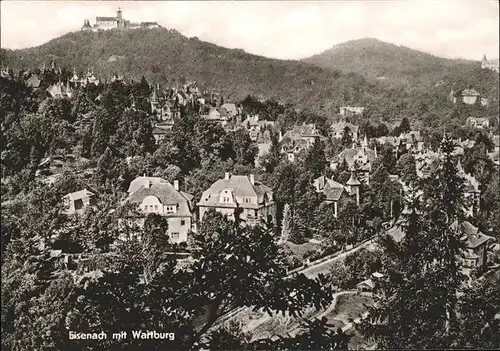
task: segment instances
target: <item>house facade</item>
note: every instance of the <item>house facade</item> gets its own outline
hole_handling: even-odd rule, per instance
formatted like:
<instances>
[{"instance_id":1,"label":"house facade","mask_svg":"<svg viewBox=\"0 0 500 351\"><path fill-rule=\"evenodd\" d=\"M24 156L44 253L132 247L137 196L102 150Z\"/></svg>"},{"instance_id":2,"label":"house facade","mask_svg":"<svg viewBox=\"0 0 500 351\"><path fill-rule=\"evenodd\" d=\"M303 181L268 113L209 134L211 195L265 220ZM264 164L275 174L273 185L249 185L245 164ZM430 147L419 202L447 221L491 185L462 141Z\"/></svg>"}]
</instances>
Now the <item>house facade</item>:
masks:
<instances>
[{"instance_id":1,"label":"house facade","mask_svg":"<svg viewBox=\"0 0 500 351\"><path fill-rule=\"evenodd\" d=\"M357 115L362 115L365 109L365 107L359 107L343 106L345 107L340 107L339 110L340 115L344 116Z\"/></svg>"},{"instance_id":2,"label":"house facade","mask_svg":"<svg viewBox=\"0 0 500 351\"><path fill-rule=\"evenodd\" d=\"M476 104L478 97L479 99L480 94L474 89L466 89L462 91L462 99L465 104L471 105Z\"/></svg>"},{"instance_id":3,"label":"house facade","mask_svg":"<svg viewBox=\"0 0 500 351\"><path fill-rule=\"evenodd\" d=\"M471 116L467 118L466 122L466 126L470 127L471 128L483 129L484 128L489 128L490 125L489 120L488 118L479 118L471 117Z\"/></svg>"},{"instance_id":4,"label":"house facade","mask_svg":"<svg viewBox=\"0 0 500 351\"><path fill-rule=\"evenodd\" d=\"M345 186L325 176L320 176L313 181L313 185L316 191L325 195L325 204L333 205L334 213L334 218L337 218L342 205L351 198L354 198L357 204L359 205L359 188L361 184L357 179L355 173L351 171L351 176Z\"/></svg>"},{"instance_id":5,"label":"house facade","mask_svg":"<svg viewBox=\"0 0 500 351\"><path fill-rule=\"evenodd\" d=\"M460 222L456 221L451 224L452 229L462 234L461 238L465 244L464 255L462 261L462 266L465 268L474 268L482 270L486 267L487 261L488 245L494 241L495 239L480 232L477 228L467 221ZM387 234L392 237L392 239L399 243L405 236L407 227L403 219L401 220L392 227L387 230Z\"/></svg>"},{"instance_id":6,"label":"house facade","mask_svg":"<svg viewBox=\"0 0 500 351\"><path fill-rule=\"evenodd\" d=\"M180 190L177 179L173 184L164 179L156 177L143 177L135 178L131 183L128 191L129 195L125 202L137 205L137 209L145 216L152 213L167 217L168 223L168 236L173 243L186 242L191 231L195 231L195 224L192 199L193 201L193 196Z\"/></svg>"},{"instance_id":7,"label":"house facade","mask_svg":"<svg viewBox=\"0 0 500 351\"><path fill-rule=\"evenodd\" d=\"M290 162L294 162L298 154L303 151L306 150L313 145L315 141L322 138L321 134L317 128L315 124L308 124L304 123L298 126L294 126L292 130L288 131L283 137L280 131L280 142L282 142L282 148L281 152L287 156L287 158Z\"/></svg>"},{"instance_id":8,"label":"house facade","mask_svg":"<svg viewBox=\"0 0 500 351\"><path fill-rule=\"evenodd\" d=\"M493 60L487 60L486 55L484 55L481 64L481 68L484 69L492 70L498 73L500 71L499 68L499 59Z\"/></svg>"},{"instance_id":9,"label":"house facade","mask_svg":"<svg viewBox=\"0 0 500 351\"><path fill-rule=\"evenodd\" d=\"M240 217L246 225L253 226L269 220L276 224L276 206L273 193L271 189L262 183L255 181L254 175L232 175L229 173L225 173L225 177L213 183L211 187L204 191L198 204L200 222L202 222L205 214L208 210L212 209L224 215L227 215L229 219L234 220L234 211L238 208L242 210Z\"/></svg>"},{"instance_id":10,"label":"house facade","mask_svg":"<svg viewBox=\"0 0 500 351\"><path fill-rule=\"evenodd\" d=\"M462 263L465 268L474 268L482 270L486 267L487 261L488 245L494 241L495 239L480 232L478 228L472 225L470 222L466 221L459 223L456 220L451 226L453 230L458 230L463 235L462 238L465 242L466 247Z\"/></svg>"},{"instance_id":11,"label":"house facade","mask_svg":"<svg viewBox=\"0 0 500 351\"><path fill-rule=\"evenodd\" d=\"M376 149L369 149L366 137L359 147L354 142L352 147L344 149L341 153L334 157L330 162L330 168L334 171L345 161L349 169L356 171L358 179L369 185L369 176L371 172L373 163L377 157L377 153Z\"/></svg>"},{"instance_id":12,"label":"house facade","mask_svg":"<svg viewBox=\"0 0 500 351\"><path fill-rule=\"evenodd\" d=\"M264 142L270 142L270 132L267 138L262 134L264 134L264 130L267 126L270 130L274 128L274 122L272 121L260 120L259 115L254 115L252 116L248 116L240 125L240 127L248 131L251 140L257 142L260 140L264 141L264 139L269 139Z\"/></svg>"},{"instance_id":13,"label":"house facade","mask_svg":"<svg viewBox=\"0 0 500 351\"><path fill-rule=\"evenodd\" d=\"M330 130L330 131L332 138L337 139L342 139L346 127L347 127L351 135L353 141L357 141L359 136L358 131L359 131L359 127L348 122L340 121L342 122L335 123L331 125Z\"/></svg>"}]
</instances>

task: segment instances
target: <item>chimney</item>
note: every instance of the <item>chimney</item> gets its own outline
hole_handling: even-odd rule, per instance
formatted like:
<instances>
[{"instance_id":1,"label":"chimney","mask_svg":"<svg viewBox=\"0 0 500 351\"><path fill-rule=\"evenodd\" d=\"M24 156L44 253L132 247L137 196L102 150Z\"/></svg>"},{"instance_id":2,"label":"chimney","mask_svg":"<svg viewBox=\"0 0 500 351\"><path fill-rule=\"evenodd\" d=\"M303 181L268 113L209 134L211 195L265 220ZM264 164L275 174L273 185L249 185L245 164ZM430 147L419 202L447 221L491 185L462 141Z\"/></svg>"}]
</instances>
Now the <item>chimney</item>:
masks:
<instances>
[{"instance_id":1,"label":"chimney","mask_svg":"<svg viewBox=\"0 0 500 351\"><path fill-rule=\"evenodd\" d=\"M249 178L252 185L256 185L255 184L254 174L250 174Z\"/></svg>"},{"instance_id":2,"label":"chimney","mask_svg":"<svg viewBox=\"0 0 500 351\"><path fill-rule=\"evenodd\" d=\"M229 172L225 172L225 177L224 178L225 180L229 180L230 178L230 173Z\"/></svg>"},{"instance_id":3,"label":"chimney","mask_svg":"<svg viewBox=\"0 0 500 351\"><path fill-rule=\"evenodd\" d=\"M174 187L176 191L179 191L179 180L174 180Z\"/></svg>"}]
</instances>

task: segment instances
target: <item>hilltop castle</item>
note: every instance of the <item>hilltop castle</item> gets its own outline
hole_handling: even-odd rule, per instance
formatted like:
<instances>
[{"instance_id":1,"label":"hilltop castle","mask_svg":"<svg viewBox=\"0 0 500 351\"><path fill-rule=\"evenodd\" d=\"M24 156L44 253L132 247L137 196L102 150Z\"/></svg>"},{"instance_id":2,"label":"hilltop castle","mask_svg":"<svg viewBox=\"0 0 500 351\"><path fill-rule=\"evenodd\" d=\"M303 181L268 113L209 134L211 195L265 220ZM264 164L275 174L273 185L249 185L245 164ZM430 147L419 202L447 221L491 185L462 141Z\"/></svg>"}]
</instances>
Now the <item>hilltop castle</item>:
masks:
<instances>
[{"instance_id":1,"label":"hilltop castle","mask_svg":"<svg viewBox=\"0 0 500 351\"><path fill-rule=\"evenodd\" d=\"M156 22L147 22L133 23L123 18L121 9L119 7L116 17L96 17L96 23L92 26L89 20L85 18L81 31L94 31L115 29L126 30L124 29L153 28L158 28L161 26Z\"/></svg>"},{"instance_id":2,"label":"hilltop castle","mask_svg":"<svg viewBox=\"0 0 500 351\"><path fill-rule=\"evenodd\" d=\"M494 71L499 72L499 59L493 60L487 60L486 56L484 54L481 64L481 68L484 69L489 69Z\"/></svg>"}]
</instances>

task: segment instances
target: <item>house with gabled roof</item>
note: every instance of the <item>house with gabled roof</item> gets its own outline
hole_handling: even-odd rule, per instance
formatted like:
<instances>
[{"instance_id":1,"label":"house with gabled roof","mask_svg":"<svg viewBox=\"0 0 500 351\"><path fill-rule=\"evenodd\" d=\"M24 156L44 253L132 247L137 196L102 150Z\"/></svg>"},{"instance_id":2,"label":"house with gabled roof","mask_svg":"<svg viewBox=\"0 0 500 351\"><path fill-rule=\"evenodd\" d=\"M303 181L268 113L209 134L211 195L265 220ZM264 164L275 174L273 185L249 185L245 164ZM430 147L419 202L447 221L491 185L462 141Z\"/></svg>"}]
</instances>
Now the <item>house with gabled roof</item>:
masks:
<instances>
[{"instance_id":1,"label":"house with gabled roof","mask_svg":"<svg viewBox=\"0 0 500 351\"><path fill-rule=\"evenodd\" d=\"M367 184L369 184L369 176L371 172L373 163L377 157L377 150L369 148L366 135L360 147L355 142L352 147L344 149L341 153L337 155L330 160L330 169L335 170L345 161L350 170L356 170L358 178Z\"/></svg>"},{"instance_id":2,"label":"house with gabled roof","mask_svg":"<svg viewBox=\"0 0 500 351\"><path fill-rule=\"evenodd\" d=\"M333 123L330 128L330 131L332 138L337 139L342 139L346 127L349 131L351 133L352 139L353 141L357 141L359 136L358 132L359 130L359 126L351 124L351 123L343 121L341 121L337 123Z\"/></svg>"},{"instance_id":3,"label":"house with gabled roof","mask_svg":"<svg viewBox=\"0 0 500 351\"><path fill-rule=\"evenodd\" d=\"M467 221L458 222L456 219L449 228L460 232L462 241L465 243L465 247L462 264L464 268L472 268L483 269L487 263L487 259L488 245L496 240L494 238L484 234L476 227ZM394 241L399 242L406 236L407 226L405 219L401 219L394 224L395 225L388 229L387 233Z\"/></svg>"},{"instance_id":4,"label":"house with gabled roof","mask_svg":"<svg viewBox=\"0 0 500 351\"><path fill-rule=\"evenodd\" d=\"M301 125L297 125L283 135L282 137L280 131L280 142L282 142L282 148L281 152L287 155L287 157L290 162L294 162L297 155L302 151L307 149L313 145L315 141L322 138L321 132L317 129L315 124L308 124L304 123Z\"/></svg>"},{"instance_id":5,"label":"house with gabled roof","mask_svg":"<svg viewBox=\"0 0 500 351\"><path fill-rule=\"evenodd\" d=\"M345 107L340 107L339 110L340 115L362 115L365 109L365 107L361 107L343 106Z\"/></svg>"},{"instance_id":6,"label":"house with gabled roof","mask_svg":"<svg viewBox=\"0 0 500 351\"><path fill-rule=\"evenodd\" d=\"M496 240L492 237L484 234L476 227L467 221L460 222L456 221L452 223L451 228L455 230L459 230L463 234L462 239L466 244L466 248L464 253L463 262L464 267L482 269L486 267L487 261L488 244Z\"/></svg>"},{"instance_id":7,"label":"house with gabled roof","mask_svg":"<svg viewBox=\"0 0 500 351\"><path fill-rule=\"evenodd\" d=\"M474 117L471 116L467 118L466 122L466 126L473 128L484 129L482 128L487 128L490 126L488 118L484 118Z\"/></svg>"},{"instance_id":8,"label":"house with gabled roof","mask_svg":"<svg viewBox=\"0 0 500 351\"><path fill-rule=\"evenodd\" d=\"M95 206L96 202L95 194L86 189L84 189L79 191L70 193L63 197L64 209L64 213L70 215L79 213L83 212L85 208Z\"/></svg>"},{"instance_id":9,"label":"house with gabled roof","mask_svg":"<svg viewBox=\"0 0 500 351\"><path fill-rule=\"evenodd\" d=\"M224 178L217 181L210 186L210 188L204 191L198 204L200 222L202 222L206 212L211 209L228 216L228 218L234 220L235 210L238 209L242 211L239 218L247 225L253 226L269 220L276 224L276 204L274 200L274 195L271 189L265 185L255 180L254 175L232 175L226 171Z\"/></svg>"},{"instance_id":10,"label":"house with gabled roof","mask_svg":"<svg viewBox=\"0 0 500 351\"><path fill-rule=\"evenodd\" d=\"M398 137L399 141L399 149L407 150L413 153L422 151L424 146L424 141L420 131L415 131L413 130L406 133L403 133Z\"/></svg>"},{"instance_id":11,"label":"house with gabled roof","mask_svg":"<svg viewBox=\"0 0 500 351\"><path fill-rule=\"evenodd\" d=\"M346 184L346 186L325 176L320 176L313 181L313 185L316 191L325 195L325 203L329 205L333 205L334 211L334 217L337 218L341 206L350 198L354 198L359 206L359 191L360 183L357 179L355 173L351 171L351 176Z\"/></svg>"},{"instance_id":12,"label":"house with gabled roof","mask_svg":"<svg viewBox=\"0 0 500 351\"><path fill-rule=\"evenodd\" d=\"M471 105L475 104L480 95L475 89L464 89L462 92L462 98L464 103L470 105Z\"/></svg>"},{"instance_id":13,"label":"house with gabled roof","mask_svg":"<svg viewBox=\"0 0 500 351\"><path fill-rule=\"evenodd\" d=\"M273 129L275 124L273 121L261 120L258 115L249 115L240 125L240 127L248 131L251 141L257 141L262 138L263 138L262 134L263 130L267 127ZM266 141L270 143L270 140Z\"/></svg>"},{"instance_id":14,"label":"house with gabled roof","mask_svg":"<svg viewBox=\"0 0 500 351\"><path fill-rule=\"evenodd\" d=\"M178 181L177 180L172 184L166 180L158 177L138 177L131 182L128 191L129 195L125 202L137 205L138 210L144 215L155 214L166 217L168 221L168 233L170 240L174 243L186 242L191 231L195 231L195 225L193 205L193 196L180 190Z\"/></svg>"},{"instance_id":15,"label":"house with gabled roof","mask_svg":"<svg viewBox=\"0 0 500 351\"><path fill-rule=\"evenodd\" d=\"M236 105L237 104L231 103L224 103L221 107L221 109L224 109L229 115L232 118L239 114L240 111L239 110Z\"/></svg>"},{"instance_id":16,"label":"house with gabled roof","mask_svg":"<svg viewBox=\"0 0 500 351\"><path fill-rule=\"evenodd\" d=\"M39 75L34 74L26 81L26 85L34 89L38 89L40 85L41 81L38 76Z\"/></svg>"}]
</instances>

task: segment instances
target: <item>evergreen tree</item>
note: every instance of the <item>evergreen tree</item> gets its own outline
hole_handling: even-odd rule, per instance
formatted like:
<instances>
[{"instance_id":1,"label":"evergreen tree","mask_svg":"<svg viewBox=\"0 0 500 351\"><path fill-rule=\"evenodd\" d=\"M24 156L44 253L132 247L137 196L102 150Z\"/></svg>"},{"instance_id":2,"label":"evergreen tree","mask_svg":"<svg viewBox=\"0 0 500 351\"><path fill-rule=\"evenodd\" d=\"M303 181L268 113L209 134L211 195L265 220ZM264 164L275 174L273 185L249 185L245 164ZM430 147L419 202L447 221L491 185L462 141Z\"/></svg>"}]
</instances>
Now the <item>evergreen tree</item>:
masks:
<instances>
[{"instance_id":1,"label":"evergreen tree","mask_svg":"<svg viewBox=\"0 0 500 351\"><path fill-rule=\"evenodd\" d=\"M389 238L383 243L387 254L383 268L386 278L382 285L382 295L380 303L371 309L369 317L360 325L363 330L378 341L378 346L382 348L451 348L454 344L454 330L458 329L457 303L463 281L460 256L463 246L461 239L460 225L456 225L461 218L462 185L452 158L453 144L447 137L442 144L443 157L442 165L422 202L416 190L411 194L408 205L409 213L404 223L406 230L401 243L396 243Z\"/></svg>"},{"instance_id":2,"label":"evergreen tree","mask_svg":"<svg viewBox=\"0 0 500 351\"><path fill-rule=\"evenodd\" d=\"M271 145L268 154L264 156L262 164L264 168L267 173L271 174L274 170L279 164L281 160L281 149L279 144L278 135L275 133L271 133Z\"/></svg>"},{"instance_id":3,"label":"evergreen tree","mask_svg":"<svg viewBox=\"0 0 500 351\"><path fill-rule=\"evenodd\" d=\"M345 148L349 148L352 147L353 141L352 135L350 130L348 126L346 126L343 131L341 142L341 143Z\"/></svg>"},{"instance_id":4,"label":"evergreen tree","mask_svg":"<svg viewBox=\"0 0 500 351\"><path fill-rule=\"evenodd\" d=\"M284 207L282 223L281 234L281 239L280 237L281 242L285 243L290 237L292 229L292 225L291 208L289 204L285 204Z\"/></svg>"},{"instance_id":5,"label":"evergreen tree","mask_svg":"<svg viewBox=\"0 0 500 351\"><path fill-rule=\"evenodd\" d=\"M308 149L302 166L303 172L307 174L310 182L324 174L326 168L328 164L326 158L324 144L320 139L316 139L312 147Z\"/></svg>"}]
</instances>

